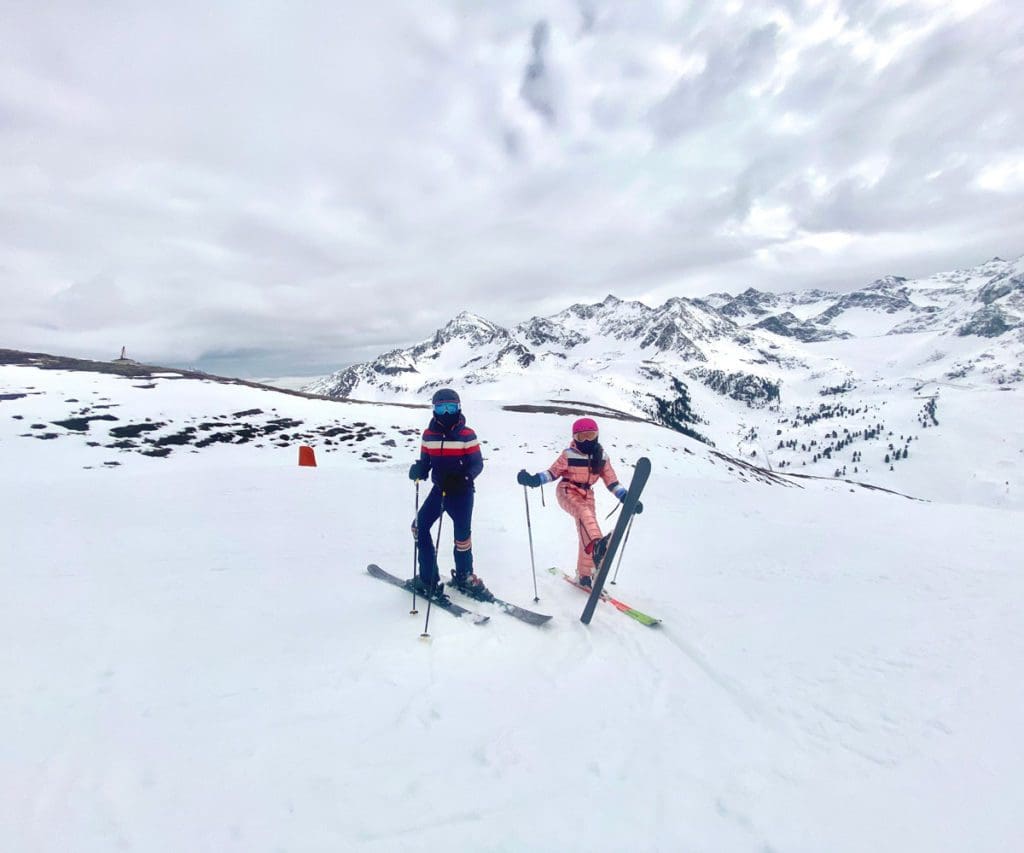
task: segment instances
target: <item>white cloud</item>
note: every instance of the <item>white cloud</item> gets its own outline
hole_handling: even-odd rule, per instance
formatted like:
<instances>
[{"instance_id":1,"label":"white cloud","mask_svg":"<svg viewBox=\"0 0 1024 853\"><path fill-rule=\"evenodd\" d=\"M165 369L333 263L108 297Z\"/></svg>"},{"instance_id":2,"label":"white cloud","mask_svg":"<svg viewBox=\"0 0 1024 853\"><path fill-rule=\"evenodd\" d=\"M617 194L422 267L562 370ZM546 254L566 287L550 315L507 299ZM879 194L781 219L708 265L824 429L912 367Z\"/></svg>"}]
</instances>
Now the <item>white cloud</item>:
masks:
<instances>
[{"instance_id":1,"label":"white cloud","mask_svg":"<svg viewBox=\"0 0 1024 853\"><path fill-rule=\"evenodd\" d=\"M792 235L795 229L795 225L791 212L787 207L780 205L769 207L758 201L752 205L743 221L734 225L730 224L723 229L726 234L738 235L774 241L784 239Z\"/></svg>"},{"instance_id":2,"label":"white cloud","mask_svg":"<svg viewBox=\"0 0 1024 853\"><path fill-rule=\"evenodd\" d=\"M903 270L911 245L930 271L1024 250L1024 189L1020 175L1024 74L1019 61L1024 22L1010 5L860 0L780 3L627 3L516 0L494 5L427 0L417 4L254 6L239 1L219 3L8 6L0 23L0 300L0 345L101 355L124 343L139 356L193 363L213 354L247 353L254 372L327 369L362 354L418 338L464 307L508 323L577 299L658 293L666 295L834 280L848 284Z\"/></svg>"},{"instance_id":3,"label":"white cloud","mask_svg":"<svg viewBox=\"0 0 1024 853\"><path fill-rule=\"evenodd\" d=\"M1024 191L1024 153L987 166L979 173L976 182L979 187L985 190L1002 193L1010 193L1015 194Z\"/></svg>"}]
</instances>

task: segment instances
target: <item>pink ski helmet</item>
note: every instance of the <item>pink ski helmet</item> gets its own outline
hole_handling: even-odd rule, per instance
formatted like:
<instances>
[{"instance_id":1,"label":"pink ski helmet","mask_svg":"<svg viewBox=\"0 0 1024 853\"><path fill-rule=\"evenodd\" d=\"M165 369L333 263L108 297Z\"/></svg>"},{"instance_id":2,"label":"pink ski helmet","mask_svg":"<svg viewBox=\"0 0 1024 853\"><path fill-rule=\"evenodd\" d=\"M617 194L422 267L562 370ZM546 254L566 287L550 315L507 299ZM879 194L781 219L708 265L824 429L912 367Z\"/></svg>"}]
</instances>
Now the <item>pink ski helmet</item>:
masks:
<instances>
[{"instance_id":1,"label":"pink ski helmet","mask_svg":"<svg viewBox=\"0 0 1024 853\"><path fill-rule=\"evenodd\" d=\"M572 429L573 436L574 435L581 432L594 431L598 431L598 424L591 418L585 417L576 420L573 424Z\"/></svg>"}]
</instances>

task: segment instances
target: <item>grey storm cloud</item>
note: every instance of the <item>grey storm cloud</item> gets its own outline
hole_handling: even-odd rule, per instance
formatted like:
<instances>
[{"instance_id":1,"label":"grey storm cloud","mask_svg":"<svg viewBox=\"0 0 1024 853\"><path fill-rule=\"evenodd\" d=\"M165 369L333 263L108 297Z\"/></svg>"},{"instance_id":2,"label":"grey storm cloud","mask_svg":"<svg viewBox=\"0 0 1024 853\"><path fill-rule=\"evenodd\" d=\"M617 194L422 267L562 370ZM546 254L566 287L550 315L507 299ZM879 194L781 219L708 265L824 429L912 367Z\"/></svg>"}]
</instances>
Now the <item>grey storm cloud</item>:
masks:
<instances>
[{"instance_id":1,"label":"grey storm cloud","mask_svg":"<svg viewBox=\"0 0 1024 853\"><path fill-rule=\"evenodd\" d=\"M508 323L607 294L651 300L743 288L855 287L886 273L917 275L1024 252L1024 19L1010 2L838 0L768 4L519 0L471 4L445 0L373 4L127 3L4 4L0 31L0 345L109 358L125 344L139 359L224 367L250 374L322 372L420 338L463 308Z\"/></svg>"},{"instance_id":2,"label":"grey storm cloud","mask_svg":"<svg viewBox=\"0 0 1024 853\"><path fill-rule=\"evenodd\" d=\"M548 47L549 33L547 21L541 21L534 25L531 41L532 54L524 73L521 89L522 97L530 107L548 122L554 124L556 117L553 89L553 84L548 73L545 60L545 53Z\"/></svg>"},{"instance_id":3,"label":"grey storm cloud","mask_svg":"<svg viewBox=\"0 0 1024 853\"><path fill-rule=\"evenodd\" d=\"M747 32L737 44L722 42L707 57L705 68L695 77L682 79L664 99L654 107L651 113L652 123L659 135L670 140L682 133L697 129L706 124L710 115L721 113L741 87L760 77L771 64L776 52L777 25L769 25Z\"/></svg>"}]
</instances>

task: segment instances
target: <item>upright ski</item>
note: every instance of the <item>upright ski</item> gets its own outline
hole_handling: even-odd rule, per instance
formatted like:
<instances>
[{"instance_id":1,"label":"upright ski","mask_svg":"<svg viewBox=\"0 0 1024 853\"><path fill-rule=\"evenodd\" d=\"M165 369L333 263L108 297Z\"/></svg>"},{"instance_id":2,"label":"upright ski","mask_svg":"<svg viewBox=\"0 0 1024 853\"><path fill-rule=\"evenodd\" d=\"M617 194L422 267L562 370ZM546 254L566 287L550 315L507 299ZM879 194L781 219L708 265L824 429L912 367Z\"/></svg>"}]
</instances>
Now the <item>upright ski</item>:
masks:
<instances>
[{"instance_id":1,"label":"upright ski","mask_svg":"<svg viewBox=\"0 0 1024 853\"><path fill-rule=\"evenodd\" d=\"M649 615L617 599L602 591L601 600L605 601L624 614L649 627L653 627L661 624L661 619ZM589 595L592 590L579 584L572 575L562 571L561 575L566 582ZM555 574L560 571L555 568L548 568L550 573Z\"/></svg>"},{"instance_id":2,"label":"upright ski","mask_svg":"<svg viewBox=\"0 0 1024 853\"><path fill-rule=\"evenodd\" d=\"M637 461L625 501L612 535L609 546L594 577L593 589L581 616L581 621L585 624L589 624L602 593L603 587L617 551L630 521L635 513L637 503L651 472L651 463L647 457L642 457Z\"/></svg>"},{"instance_id":3,"label":"upright ski","mask_svg":"<svg viewBox=\"0 0 1024 853\"><path fill-rule=\"evenodd\" d=\"M481 625L487 623L490 617L471 610L451 601L447 596L438 597L434 595L431 599L433 606L446 611L457 617L468 615L475 624ZM387 572L375 564L369 564L367 570L370 575L395 586L402 588L411 593L412 591L409 581L401 579Z\"/></svg>"}]
</instances>

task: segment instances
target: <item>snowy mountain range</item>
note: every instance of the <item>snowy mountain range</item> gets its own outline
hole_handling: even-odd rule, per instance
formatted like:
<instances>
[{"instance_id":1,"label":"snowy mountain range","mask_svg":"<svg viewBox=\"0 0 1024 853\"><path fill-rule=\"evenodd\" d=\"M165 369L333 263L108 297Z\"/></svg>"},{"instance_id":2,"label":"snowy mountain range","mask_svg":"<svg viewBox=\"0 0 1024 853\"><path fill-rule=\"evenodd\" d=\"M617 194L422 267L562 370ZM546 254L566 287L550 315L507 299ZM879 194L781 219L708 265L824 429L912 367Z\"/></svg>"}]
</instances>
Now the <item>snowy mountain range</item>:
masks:
<instances>
[{"instance_id":1,"label":"snowy mountain range","mask_svg":"<svg viewBox=\"0 0 1024 853\"><path fill-rule=\"evenodd\" d=\"M597 304L576 304L558 313L506 328L465 311L424 341L347 368L308 385L306 391L332 397L384 401L422 401L436 388L450 385L464 389L468 399L488 399L508 404L583 401L657 423L776 468L798 468L820 475L863 475L867 466L875 483L893 486L888 469L911 457L909 444L953 410L984 412L987 395L999 392L1020 393L1024 383L1024 256L1012 262L996 258L978 266L915 280L890 275L848 294L819 289L772 294L750 288L737 295L716 292L702 299L674 298L657 307L609 296ZM964 428L958 442L973 434L982 453L995 451L983 438L989 427L981 423ZM859 465L864 447L847 447L859 442L880 445L872 456L885 467Z\"/></svg>"},{"instance_id":2,"label":"snowy mountain range","mask_svg":"<svg viewBox=\"0 0 1024 853\"><path fill-rule=\"evenodd\" d=\"M549 317L535 317L508 330L468 311L461 313L427 340L337 372L306 386L307 391L333 397L373 399L422 398L435 388L450 384L500 387L475 393L499 397L517 378L529 377L531 385L556 395L562 387L604 385L620 405L659 419L663 402L682 403L690 396L683 391L696 382L745 403L762 404L784 399L781 389L814 373L826 386L831 379L866 381L842 356L845 349L818 345L847 340L872 341L862 349L892 353L900 371L916 373L925 383L958 380L996 386L1018 385L1024 378L1024 256L1011 263L997 258L979 266L914 281L891 275L844 295L817 289L803 292L767 293L750 288L736 296L721 292L702 299L674 298L655 308L611 296L596 304L577 304ZM704 413L692 412L695 423Z\"/></svg>"}]
</instances>

